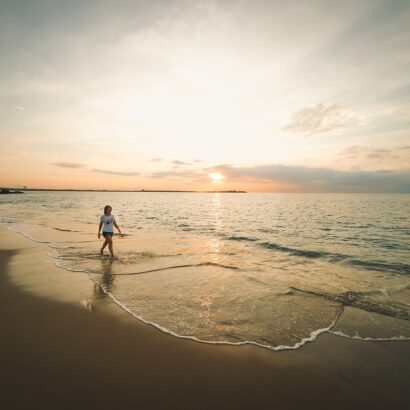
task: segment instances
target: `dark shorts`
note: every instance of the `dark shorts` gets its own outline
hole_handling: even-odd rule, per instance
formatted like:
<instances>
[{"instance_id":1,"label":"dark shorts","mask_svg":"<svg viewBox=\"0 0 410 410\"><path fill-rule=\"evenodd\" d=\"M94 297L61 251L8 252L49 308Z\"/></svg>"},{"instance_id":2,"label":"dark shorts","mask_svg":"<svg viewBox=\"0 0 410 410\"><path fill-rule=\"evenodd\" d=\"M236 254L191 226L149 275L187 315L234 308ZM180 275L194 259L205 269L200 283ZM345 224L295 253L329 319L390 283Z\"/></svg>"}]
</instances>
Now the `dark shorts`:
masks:
<instances>
[{"instance_id":1,"label":"dark shorts","mask_svg":"<svg viewBox=\"0 0 410 410\"><path fill-rule=\"evenodd\" d=\"M111 237L115 234L112 232L111 232L103 231L102 234L104 237L112 236Z\"/></svg>"}]
</instances>

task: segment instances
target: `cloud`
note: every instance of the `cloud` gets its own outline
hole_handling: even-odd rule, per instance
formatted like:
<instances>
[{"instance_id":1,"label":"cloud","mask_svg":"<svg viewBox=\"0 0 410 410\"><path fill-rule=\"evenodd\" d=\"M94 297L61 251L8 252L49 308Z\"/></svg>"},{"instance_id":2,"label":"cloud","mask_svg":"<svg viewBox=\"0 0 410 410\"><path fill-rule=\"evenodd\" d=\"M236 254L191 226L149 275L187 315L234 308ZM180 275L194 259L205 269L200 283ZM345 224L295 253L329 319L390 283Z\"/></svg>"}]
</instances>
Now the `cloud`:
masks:
<instances>
[{"instance_id":1,"label":"cloud","mask_svg":"<svg viewBox=\"0 0 410 410\"><path fill-rule=\"evenodd\" d=\"M66 162L57 162L52 164L55 166L66 168L69 168L76 169L85 167L86 165L80 163Z\"/></svg>"},{"instance_id":2,"label":"cloud","mask_svg":"<svg viewBox=\"0 0 410 410\"><path fill-rule=\"evenodd\" d=\"M93 172L106 174L124 176L134 176L139 175L139 172L125 172L109 170L96 169L92 169Z\"/></svg>"},{"instance_id":3,"label":"cloud","mask_svg":"<svg viewBox=\"0 0 410 410\"><path fill-rule=\"evenodd\" d=\"M246 167L234 167L230 165L223 164L208 169L223 173L228 180L241 180L259 182L283 182L294 186L296 191L329 192L403 192L410 193L410 170L386 171L388 170L368 171L357 170L353 171L343 171L334 169L320 168L313 168L301 166L271 165L266 165Z\"/></svg>"},{"instance_id":4,"label":"cloud","mask_svg":"<svg viewBox=\"0 0 410 410\"><path fill-rule=\"evenodd\" d=\"M179 165L191 165L191 163L183 161L177 160L172 161L174 164Z\"/></svg>"},{"instance_id":5,"label":"cloud","mask_svg":"<svg viewBox=\"0 0 410 410\"><path fill-rule=\"evenodd\" d=\"M149 160L152 162L156 162L163 161L163 159L161 158L153 158Z\"/></svg>"},{"instance_id":6,"label":"cloud","mask_svg":"<svg viewBox=\"0 0 410 410\"><path fill-rule=\"evenodd\" d=\"M22 111L26 109L22 106L16 105L15 104L12 108L16 110L19 110Z\"/></svg>"},{"instance_id":7,"label":"cloud","mask_svg":"<svg viewBox=\"0 0 410 410\"><path fill-rule=\"evenodd\" d=\"M201 180L204 176L204 175L203 171L195 170L179 170L174 169L170 170L153 172L150 176L152 178L174 178L188 179L192 181L197 181Z\"/></svg>"},{"instance_id":8,"label":"cloud","mask_svg":"<svg viewBox=\"0 0 410 410\"><path fill-rule=\"evenodd\" d=\"M198 159L194 159L193 162L195 163L199 163L203 161L199 159Z\"/></svg>"},{"instance_id":9,"label":"cloud","mask_svg":"<svg viewBox=\"0 0 410 410\"><path fill-rule=\"evenodd\" d=\"M336 103L327 105L324 103L320 103L314 106L307 106L298 111L293 114L289 123L283 129L290 132L296 133L300 133L307 136L335 131L350 126L358 124L361 122L362 118L357 112L350 107Z\"/></svg>"},{"instance_id":10,"label":"cloud","mask_svg":"<svg viewBox=\"0 0 410 410\"><path fill-rule=\"evenodd\" d=\"M238 187L242 184L250 186L254 184L264 184L267 190L275 191L279 187L282 191L291 192L358 192L373 192L386 193L391 192L410 193L410 169L392 171L390 170L364 171L358 168L348 171L325 168L314 168L302 166L291 166L275 164L241 167L230 164L222 164L211 167L203 168L199 170L172 170L154 172L149 177L154 178L166 178L188 180L198 183L208 181L209 172L219 172L224 175L226 181Z\"/></svg>"},{"instance_id":11,"label":"cloud","mask_svg":"<svg viewBox=\"0 0 410 410\"><path fill-rule=\"evenodd\" d=\"M359 145L354 145L346 148L339 152L338 156L351 159L356 158L362 157L370 159L383 159L391 157L394 157L393 153L390 149L367 146Z\"/></svg>"}]
</instances>

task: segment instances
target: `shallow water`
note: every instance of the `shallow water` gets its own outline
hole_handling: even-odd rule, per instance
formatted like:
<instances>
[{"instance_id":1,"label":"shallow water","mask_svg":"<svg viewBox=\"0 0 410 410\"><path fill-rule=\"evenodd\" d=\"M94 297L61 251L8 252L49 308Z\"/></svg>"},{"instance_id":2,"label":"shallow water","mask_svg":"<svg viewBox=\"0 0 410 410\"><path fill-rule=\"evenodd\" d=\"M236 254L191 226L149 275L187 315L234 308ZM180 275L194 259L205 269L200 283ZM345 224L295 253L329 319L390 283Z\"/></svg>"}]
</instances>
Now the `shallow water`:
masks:
<instances>
[{"instance_id":1,"label":"shallow water","mask_svg":"<svg viewBox=\"0 0 410 410\"><path fill-rule=\"evenodd\" d=\"M326 330L347 337L384 340L410 338L410 195L386 194L246 194L35 192L21 195L0 196L0 223L32 240L49 243L49 256L59 267L87 275L127 311L137 317L175 335L213 343L252 343L273 349L297 348ZM102 240L97 240L99 218L106 203L111 204L118 223L126 235L113 237L118 258L113 260L98 253Z\"/></svg>"}]
</instances>

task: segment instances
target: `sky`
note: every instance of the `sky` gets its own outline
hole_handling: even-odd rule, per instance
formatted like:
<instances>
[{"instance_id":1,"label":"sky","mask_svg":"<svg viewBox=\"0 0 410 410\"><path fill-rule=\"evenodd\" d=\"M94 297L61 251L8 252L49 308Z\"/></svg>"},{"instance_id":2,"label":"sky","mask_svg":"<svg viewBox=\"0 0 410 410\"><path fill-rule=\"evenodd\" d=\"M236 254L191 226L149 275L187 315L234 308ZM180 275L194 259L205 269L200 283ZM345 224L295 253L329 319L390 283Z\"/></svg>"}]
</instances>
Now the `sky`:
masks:
<instances>
[{"instance_id":1,"label":"sky","mask_svg":"<svg viewBox=\"0 0 410 410\"><path fill-rule=\"evenodd\" d=\"M237 0L113 1L43 1L0 0L0 186L43 188L114 189L244 190L251 192L410 192L410 2L406 0L286 1Z\"/></svg>"}]
</instances>

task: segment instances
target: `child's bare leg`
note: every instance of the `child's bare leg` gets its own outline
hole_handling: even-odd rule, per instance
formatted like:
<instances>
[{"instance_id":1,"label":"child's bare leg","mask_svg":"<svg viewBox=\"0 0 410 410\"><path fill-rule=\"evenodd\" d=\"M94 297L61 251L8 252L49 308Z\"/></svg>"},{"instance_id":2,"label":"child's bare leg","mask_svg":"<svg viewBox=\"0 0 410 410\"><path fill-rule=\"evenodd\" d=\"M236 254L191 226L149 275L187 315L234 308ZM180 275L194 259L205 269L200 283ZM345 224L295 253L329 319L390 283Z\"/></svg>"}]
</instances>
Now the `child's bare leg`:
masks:
<instances>
[{"instance_id":1,"label":"child's bare leg","mask_svg":"<svg viewBox=\"0 0 410 410\"><path fill-rule=\"evenodd\" d=\"M113 249L113 245L112 238L110 237L106 239L108 239L108 245L111 256L112 257L114 257Z\"/></svg>"},{"instance_id":2,"label":"child's bare leg","mask_svg":"<svg viewBox=\"0 0 410 410\"><path fill-rule=\"evenodd\" d=\"M105 241L100 251L101 255L103 254L104 247L105 248L108 244L108 238L105 238Z\"/></svg>"}]
</instances>

